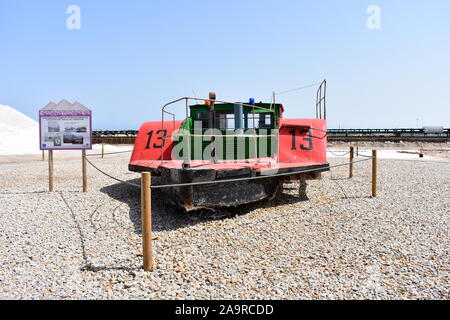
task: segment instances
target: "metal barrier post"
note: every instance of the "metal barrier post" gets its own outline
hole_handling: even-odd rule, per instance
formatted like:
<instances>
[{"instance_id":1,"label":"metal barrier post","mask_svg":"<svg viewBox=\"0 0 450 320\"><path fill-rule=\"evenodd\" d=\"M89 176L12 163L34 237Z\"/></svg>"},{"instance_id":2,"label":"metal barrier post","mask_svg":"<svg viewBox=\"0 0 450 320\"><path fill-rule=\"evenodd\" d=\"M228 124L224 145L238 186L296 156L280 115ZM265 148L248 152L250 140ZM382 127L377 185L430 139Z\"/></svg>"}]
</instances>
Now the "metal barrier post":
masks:
<instances>
[{"instance_id":1,"label":"metal barrier post","mask_svg":"<svg viewBox=\"0 0 450 320\"><path fill-rule=\"evenodd\" d=\"M142 172L141 177L141 212L142 230L143 252L143 263L145 271L153 271L154 269L152 253L153 246L152 243L152 229L151 206L151 173L147 172Z\"/></svg>"},{"instance_id":2,"label":"metal barrier post","mask_svg":"<svg viewBox=\"0 0 450 320\"><path fill-rule=\"evenodd\" d=\"M349 163L349 178L350 180L353 176L353 166L354 152L354 148L352 145L350 148L349 158L350 156Z\"/></svg>"},{"instance_id":3,"label":"metal barrier post","mask_svg":"<svg viewBox=\"0 0 450 320\"><path fill-rule=\"evenodd\" d=\"M372 197L376 197L377 195L377 150L372 150Z\"/></svg>"},{"instance_id":4,"label":"metal barrier post","mask_svg":"<svg viewBox=\"0 0 450 320\"><path fill-rule=\"evenodd\" d=\"M102 143L102 158L104 158L104 143Z\"/></svg>"}]
</instances>

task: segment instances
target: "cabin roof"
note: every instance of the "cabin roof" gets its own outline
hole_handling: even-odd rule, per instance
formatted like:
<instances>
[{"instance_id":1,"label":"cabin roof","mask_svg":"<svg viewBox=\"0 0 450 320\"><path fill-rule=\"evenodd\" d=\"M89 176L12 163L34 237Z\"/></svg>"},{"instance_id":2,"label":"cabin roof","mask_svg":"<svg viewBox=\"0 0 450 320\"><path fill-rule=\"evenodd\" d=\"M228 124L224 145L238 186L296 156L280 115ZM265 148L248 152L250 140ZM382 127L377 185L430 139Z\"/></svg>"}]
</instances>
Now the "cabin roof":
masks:
<instances>
[{"instance_id":1,"label":"cabin roof","mask_svg":"<svg viewBox=\"0 0 450 320\"><path fill-rule=\"evenodd\" d=\"M215 104L215 108L225 110L229 109L231 110L233 109L235 104L244 104L244 109L251 109L251 107L246 103L241 102L237 102L235 103L217 103ZM261 103L254 103L255 107L258 107L259 111L261 108L266 109L270 112L271 108L273 109L274 106L280 110L280 113L284 112L284 109L282 104L277 104L265 103L259 102ZM209 108L209 105L203 104L196 104L194 105L190 105L191 110L192 109L198 109Z\"/></svg>"}]
</instances>

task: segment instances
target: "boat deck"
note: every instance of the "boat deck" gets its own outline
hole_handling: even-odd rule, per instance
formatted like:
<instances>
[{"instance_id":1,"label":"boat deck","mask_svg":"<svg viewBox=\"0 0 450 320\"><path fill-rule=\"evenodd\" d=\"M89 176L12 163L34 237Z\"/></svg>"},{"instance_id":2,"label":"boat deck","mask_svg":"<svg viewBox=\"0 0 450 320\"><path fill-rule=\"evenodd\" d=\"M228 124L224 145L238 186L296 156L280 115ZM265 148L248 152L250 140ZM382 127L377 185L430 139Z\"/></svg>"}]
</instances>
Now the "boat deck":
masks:
<instances>
[{"instance_id":1,"label":"boat deck","mask_svg":"<svg viewBox=\"0 0 450 320\"><path fill-rule=\"evenodd\" d=\"M328 163L306 162L277 162L271 158L260 158L258 159L236 160L224 160L217 163L211 163L211 161L199 160L192 160L190 163L190 168L184 169L188 171L206 170L223 171L234 171L242 169L249 169L259 175L268 175L293 171L299 171L303 169L311 169L316 168L326 170L328 170L329 166ZM138 172L149 171L157 174L160 170L169 169L183 169L183 161L179 160L162 161L160 160L137 160L130 163L129 168L130 171Z\"/></svg>"}]
</instances>

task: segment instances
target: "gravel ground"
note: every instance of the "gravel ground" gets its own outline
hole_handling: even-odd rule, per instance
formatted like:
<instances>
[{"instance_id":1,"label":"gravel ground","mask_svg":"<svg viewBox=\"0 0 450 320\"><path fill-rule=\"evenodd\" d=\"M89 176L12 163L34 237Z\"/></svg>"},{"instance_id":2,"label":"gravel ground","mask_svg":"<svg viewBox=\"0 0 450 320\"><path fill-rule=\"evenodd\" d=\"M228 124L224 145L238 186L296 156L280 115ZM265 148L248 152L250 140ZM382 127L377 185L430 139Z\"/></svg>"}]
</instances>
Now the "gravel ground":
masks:
<instances>
[{"instance_id":1,"label":"gravel ground","mask_svg":"<svg viewBox=\"0 0 450 320\"><path fill-rule=\"evenodd\" d=\"M112 181L89 166L90 191L86 194L81 193L81 162L72 160L62 160L55 163L55 193L47 193L47 168L44 163L14 166L0 166L0 299L235 299L448 299L449 274L448 270L450 186L450 164L391 160L379 160L379 190L377 199L370 198L370 162L355 163L355 177L351 180L346 179L348 168L338 168L324 174L322 180L308 181L306 194L298 195L299 183L286 183L283 191L273 200L245 206L228 211L229 216L223 217L224 211L213 215L202 212L186 214L165 206L157 192L153 192L154 251L157 270L151 273L142 272L140 209L139 189ZM127 154L92 160L104 170L123 179L138 183L139 175L127 172ZM347 161L339 158L329 160L334 164Z\"/></svg>"}]
</instances>

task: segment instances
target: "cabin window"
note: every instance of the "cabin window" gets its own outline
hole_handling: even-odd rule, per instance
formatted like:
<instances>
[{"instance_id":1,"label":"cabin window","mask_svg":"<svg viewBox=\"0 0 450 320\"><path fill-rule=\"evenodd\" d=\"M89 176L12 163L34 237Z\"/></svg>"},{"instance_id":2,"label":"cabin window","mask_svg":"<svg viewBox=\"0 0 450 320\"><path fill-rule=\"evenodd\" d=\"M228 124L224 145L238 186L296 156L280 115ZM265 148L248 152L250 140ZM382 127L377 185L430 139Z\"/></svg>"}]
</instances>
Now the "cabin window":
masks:
<instances>
[{"instance_id":1,"label":"cabin window","mask_svg":"<svg viewBox=\"0 0 450 320\"><path fill-rule=\"evenodd\" d=\"M268 113L264 113L266 114L259 114L259 119L258 124L259 128L269 129L272 128L272 115Z\"/></svg>"},{"instance_id":2,"label":"cabin window","mask_svg":"<svg viewBox=\"0 0 450 320\"><path fill-rule=\"evenodd\" d=\"M272 113L244 113L244 123L245 129L273 129L273 120L274 118ZM215 110L215 127L220 130L235 130L235 116L234 111L221 111ZM202 128L205 130L210 128L210 110L202 110L200 111L195 111L194 116L194 121L202 121Z\"/></svg>"},{"instance_id":3,"label":"cabin window","mask_svg":"<svg viewBox=\"0 0 450 320\"><path fill-rule=\"evenodd\" d=\"M226 115L227 114L221 113L216 112L216 128L220 130L226 129L227 122Z\"/></svg>"},{"instance_id":4,"label":"cabin window","mask_svg":"<svg viewBox=\"0 0 450 320\"><path fill-rule=\"evenodd\" d=\"M269 129L273 128L273 118L271 113L258 113L254 114L252 113L248 113L245 115L245 119L246 129Z\"/></svg>"},{"instance_id":5,"label":"cabin window","mask_svg":"<svg viewBox=\"0 0 450 320\"><path fill-rule=\"evenodd\" d=\"M235 129L235 118L234 114L227 114L227 129Z\"/></svg>"},{"instance_id":6,"label":"cabin window","mask_svg":"<svg viewBox=\"0 0 450 320\"><path fill-rule=\"evenodd\" d=\"M231 111L216 111L216 128L220 130L234 129L235 127L235 120L234 113Z\"/></svg>"},{"instance_id":7,"label":"cabin window","mask_svg":"<svg viewBox=\"0 0 450 320\"><path fill-rule=\"evenodd\" d=\"M210 116L210 111L196 111L194 115L194 121L201 121L202 123L202 129L207 129L211 126L209 126Z\"/></svg>"}]
</instances>

